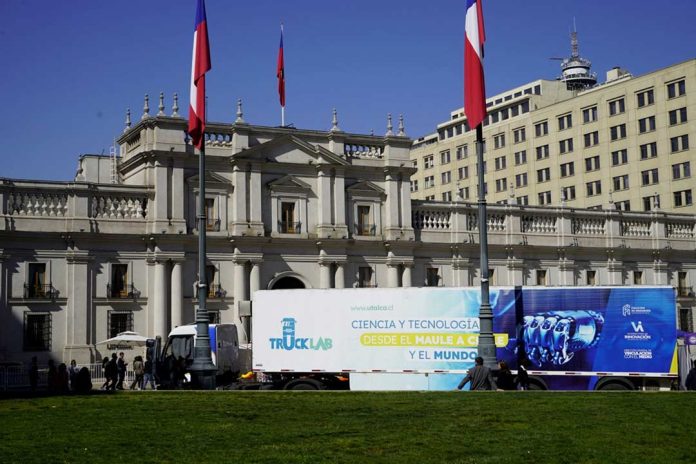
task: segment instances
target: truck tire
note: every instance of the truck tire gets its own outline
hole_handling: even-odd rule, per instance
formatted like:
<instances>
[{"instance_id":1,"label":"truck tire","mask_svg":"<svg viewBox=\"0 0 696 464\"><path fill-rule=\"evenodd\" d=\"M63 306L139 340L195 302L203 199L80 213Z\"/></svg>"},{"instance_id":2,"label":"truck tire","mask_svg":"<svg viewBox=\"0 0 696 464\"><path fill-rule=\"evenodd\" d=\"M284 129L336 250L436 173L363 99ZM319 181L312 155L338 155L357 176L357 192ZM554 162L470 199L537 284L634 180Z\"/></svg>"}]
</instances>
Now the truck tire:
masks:
<instances>
[{"instance_id":1,"label":"truck tire","mask_svg":"<svg viewBox=\"0 0 696 464\"><path fill-rule=\"evenodd\" d=\"M529 390L548 390L548 387L546 383L542 378L535 376L529 376Z\"/></svg>"},{"instance_id":2,"label":"truck tire","mask_svg":"<svg viewBox=\"0 0 696 464\"><path fill-rule=\"evenodd\" d=\"M635 386L627 379L616 377L618 378L603 378L598 381L595 389L598 391L628 391L635 390Z\"/></svg>"},{"instance_id":3,"label":"truck tire","mask_svg":"<svg viewBox=\"0 0 696 464\"><path fill-rule=\"evenodd\" d=\"M293 390L298 391L302 390L309 391L314 391L323 389L324 387L322 383L314 379L308 378L302 378L293 380L287 383L284 388L286 390Z\"/></svg>"}]
</instances>

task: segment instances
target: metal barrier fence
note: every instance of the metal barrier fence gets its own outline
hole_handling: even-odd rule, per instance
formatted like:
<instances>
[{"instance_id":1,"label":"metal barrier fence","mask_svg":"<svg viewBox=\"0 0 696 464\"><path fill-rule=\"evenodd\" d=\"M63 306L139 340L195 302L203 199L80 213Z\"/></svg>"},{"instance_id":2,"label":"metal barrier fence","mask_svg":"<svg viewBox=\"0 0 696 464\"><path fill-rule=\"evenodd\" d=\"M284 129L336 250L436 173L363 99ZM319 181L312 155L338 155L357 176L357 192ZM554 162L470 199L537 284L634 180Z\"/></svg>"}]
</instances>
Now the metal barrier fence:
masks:
<instances>
[{"instance_id":1,"label":"metal barrier fence","mask_svg":"<svg viewBox=\"0 0 696 464\"><path fill-rule=\"evenodd\" d=\"M26 389L30 389L29 368L24 366L0 366L0 391ZM98 389L105 381L104 370L101 363L78 365L78 368L85 367L89 369L92 384L94 388ZM47 389L47 377L48 369L46 365L38 369L39 377L38 375L37 389ZM124 388L129 388L131 383L135 380L135 375L133 371L127 370L124 382Z\"/></svg>"}]
</instances>

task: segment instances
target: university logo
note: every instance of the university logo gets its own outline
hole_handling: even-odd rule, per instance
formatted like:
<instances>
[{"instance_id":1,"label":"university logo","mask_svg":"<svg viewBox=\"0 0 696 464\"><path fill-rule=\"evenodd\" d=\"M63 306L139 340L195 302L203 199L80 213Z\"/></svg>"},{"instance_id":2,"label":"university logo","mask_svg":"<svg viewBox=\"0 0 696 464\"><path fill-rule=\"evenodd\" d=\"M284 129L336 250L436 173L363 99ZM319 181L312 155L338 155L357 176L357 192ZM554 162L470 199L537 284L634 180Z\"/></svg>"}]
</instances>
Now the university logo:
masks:
<instances>
[{"instance_id":1,"label":"university logo","mask_svg":"<svg viewBox=\"0 0 696 464\"><path fill-rule=\"evenodd\" d=\"M622 307L622 315L625 316L630 316L631 314L631 306L628 304L627 304Z\"/></svg>"},{"instance_id":2,"label":"university logo","mask_svg":"<svg viewBox=\"0 0 696 464\"><path fill-rule=\"evenodd\" d=\"M288 351L295 350L320 350L325 351L332 348L332 338L320 337L316 339L307 337L298 337L296 333L296 320L293 318L285 318L281 320L282 330L282 337L275 337L269 338L271 350L284 350Z\"/></svg>"},{"instance_id":3,"label":"university logo","mask_svg":"<svg viewBox=\"0 0 696 464\"><path fill-rule=\"evenodd\" d=\"M642 321L638 321L637 323L633 322L631 322L631 325L635 333L644 333L645 331L642 324Z\"/></svg>"}]
</instances>

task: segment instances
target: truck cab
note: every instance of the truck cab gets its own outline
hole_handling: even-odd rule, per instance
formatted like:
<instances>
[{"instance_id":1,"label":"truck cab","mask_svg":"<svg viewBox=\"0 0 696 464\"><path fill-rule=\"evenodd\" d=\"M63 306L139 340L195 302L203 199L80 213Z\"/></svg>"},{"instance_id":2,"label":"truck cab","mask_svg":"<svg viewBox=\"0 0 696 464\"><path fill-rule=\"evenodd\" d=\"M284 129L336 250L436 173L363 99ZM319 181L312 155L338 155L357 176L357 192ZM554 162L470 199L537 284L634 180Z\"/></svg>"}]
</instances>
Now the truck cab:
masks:
<instances>
[{"instance_id":1,"label":"truck cab","mask_svg":"<svg viewBox=\"0 0 696 464\"><path fill-rule=\"evenodd\" d=\"M160 384L170 387L177 383L173 377L175 366L179 360L183 360L184 370L187 372L193 362L195 341L197 337L196 324L190 324L177 327L170 332L158 359L157 368ZM209 333L211 349L211 356L213 363L217 368L217 384L220 385L231 382L238 374L240 370L238 330L234 324L209 324Z\"/></svg>"}]
</instances>

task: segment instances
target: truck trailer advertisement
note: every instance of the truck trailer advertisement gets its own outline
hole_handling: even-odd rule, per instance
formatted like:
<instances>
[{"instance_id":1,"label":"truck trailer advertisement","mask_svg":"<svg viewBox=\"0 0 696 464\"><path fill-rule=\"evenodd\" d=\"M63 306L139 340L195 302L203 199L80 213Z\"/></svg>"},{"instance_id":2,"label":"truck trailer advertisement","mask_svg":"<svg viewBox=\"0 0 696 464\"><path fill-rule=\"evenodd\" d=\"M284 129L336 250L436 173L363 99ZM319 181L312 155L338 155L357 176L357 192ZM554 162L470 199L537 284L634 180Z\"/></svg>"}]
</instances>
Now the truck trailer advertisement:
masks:
<instances>
[{"instance_id":1,"label":"truck trailer advertisement","mask_svg":"<svg viewBox=\"0 0 696 464\"><path fill-rule=\"evenodd\" d=\"M401 288L397 289L345 289L262 291L254 293L254 370L269 372L351 372L351 389L409 388L441 390L453 388L474 362L478 346L480 292L479 288ZM672 287L518 287L490 289L490 298L494 316L494 333L498 360L505 360L514 370L521 355L530 360L530 368L548 375L585 376L583 388L592 388L590 376L642 374L668 375L673 368L676 341L675 296ZM559 378L557 388L564 388L564 381L578 385L577 380Z\"/></svg>"}]
</instances>

